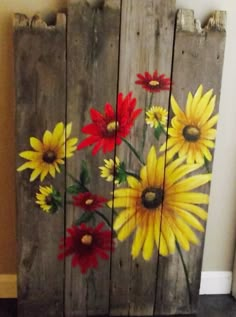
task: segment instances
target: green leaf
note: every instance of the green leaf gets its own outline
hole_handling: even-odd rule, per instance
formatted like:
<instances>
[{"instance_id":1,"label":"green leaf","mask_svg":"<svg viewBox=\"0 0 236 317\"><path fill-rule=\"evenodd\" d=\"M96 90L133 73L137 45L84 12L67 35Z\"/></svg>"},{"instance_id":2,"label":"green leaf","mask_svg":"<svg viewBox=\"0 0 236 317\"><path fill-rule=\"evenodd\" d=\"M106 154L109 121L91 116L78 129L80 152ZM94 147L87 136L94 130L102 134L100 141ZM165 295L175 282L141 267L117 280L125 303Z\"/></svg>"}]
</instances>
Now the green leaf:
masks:
<instances>
[{"instance_id":1,"label":"green leaf","mask_svg":"<svg viewBox=\"0 0 236 317\"><path fill-rule=\"evenodd\" d=\"M74 185L70 185L67 189L67 193L72 194L78 194L80 192L84 192L84 189L78 184L72 184Z\"/></svg>"},{"instance_id":2,"label":"green leaf","mask_svg":"<svg viewBox=\"0 0 236 317\"><path fill-rule=\"evenodd\" d=\"M92 212L84 212L81 216L81 217L76 220L75 220L74 224L78 226L83 223L85 223L89 221L94 217L94 213Z\"/></svg>"},{"instance_id":3,"label":"green leaf","mask_svg":"<svg viewBox=\"0 0 236 317\"><path fill-rule=\"evenodd\" d=\"M159 139L162 133L162 128L159 124L157 128L155 128L154 133L155 138L159 141Z\"/></svg>"},{"instance_id":4,"label":"green leaf","mask_svg":"<svg viewBox=\"0 0 236 317\"><path fill-rule=\"evenodd\" d=\"M90 181L89 173L88 170L86 162L83 159L81 167L80 180L81 184L84 185L88 184Z\"/></svg>"}]
</instances>

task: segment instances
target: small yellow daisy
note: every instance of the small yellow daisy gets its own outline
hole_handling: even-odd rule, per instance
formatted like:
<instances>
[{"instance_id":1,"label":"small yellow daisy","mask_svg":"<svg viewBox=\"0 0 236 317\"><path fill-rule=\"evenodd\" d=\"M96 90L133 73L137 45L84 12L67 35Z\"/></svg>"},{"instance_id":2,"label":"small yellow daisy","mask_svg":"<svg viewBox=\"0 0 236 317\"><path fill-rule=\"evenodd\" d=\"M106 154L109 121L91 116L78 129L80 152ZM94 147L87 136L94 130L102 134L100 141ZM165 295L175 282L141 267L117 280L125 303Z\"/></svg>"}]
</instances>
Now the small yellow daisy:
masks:
<instances>
[{"instance_id":1,"label":"small yellow daisy","mask_svg":"<svg viewBox=\"0 0 236 317\"><path fill-rule=\"evenodd\" d=\"M38 204L43 211L47 213L53 213L57 211L58 207L62 206L61 205L61 197L59 193L54 189L52 185L48 186L41 186L39 187L39 191L40 192L36 193L36 204Z\"/></svg>"},{"instance_id":2,"label":"small yellow daisy","mask_svg":"<svg viewBox=\"0 0 236 317\"><path fill-rule=\"evenodd\" d=\"M152 128L156 128L161 125L164 129L166 129L168 113L168 111L164 108L160 106L152 106L146 113L146 123L152 127Z\"/></svg>"},{"instance_id":3,"label":"small yellow daisy","mask_svg":"<svg viewBox=\"0 0 236 317\"><path fill-rule=\"evenodd\" d=\"M59 165L64 164L65 157L67 158L72 157L77 147L78 139L76 138L69 138L72 128L72 123L69 123L65 128L63 123L59 121L56 125L53 131L51 132L47 130L44 133L42 141L34 137L30 137L30 144L33 150L20 152L19 156L29 161L25 163L16 170L20 172L26 169L32 169L33 171L30 178L30 181L34 181L39 175L41 183L49 173L54 178L57 170L58 174L60 172Z\"/></svg>"},{"instance_id":4,"label":"small yellow daisy","mask_svg":"<svg viewBox=\"0 0 236 317\"><path fill-rule=\"evenodd\" d=\"M120 165L120 161L118 157L116 155L115 159L115 163L113 159L104 159L105 165L98 168L101 170L101 177L106 179L106 181L111 182L114 180L114 175L119 167ZM119 180L115 180L115 183L118 184L119 182Z\"/></svg>"}]
</instances>

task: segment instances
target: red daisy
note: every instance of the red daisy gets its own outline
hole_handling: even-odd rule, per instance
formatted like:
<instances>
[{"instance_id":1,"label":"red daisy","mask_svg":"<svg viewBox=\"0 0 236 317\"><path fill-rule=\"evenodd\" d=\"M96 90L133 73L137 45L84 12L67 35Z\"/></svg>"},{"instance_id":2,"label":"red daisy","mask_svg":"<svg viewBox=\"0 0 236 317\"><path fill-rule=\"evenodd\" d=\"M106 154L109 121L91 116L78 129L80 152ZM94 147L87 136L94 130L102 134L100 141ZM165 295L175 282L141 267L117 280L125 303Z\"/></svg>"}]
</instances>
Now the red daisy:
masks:
<instances>
[{"instance_id":1,"label":"red daisy","mask_svg":"<svg viewBox=\"0 0 236 317\"><path fill-rule=\"evenodd\" d=\"M135 83L142 86L144 89L152 93L159 92L163 90L170 90L171 85L171 81L170 78L166 78L165 75L165 74L158 75L158 73L156 69L153 74L152 76L149 72L145 72L144 75L140 74L137 74L137 77L140 79L135 82Z\"/></svg>"},{"instance_id":2,"label":"red daisy","mask_svg":"<svg viewBox=\"0 0 236 317\"><path fill-rule=\"evenodd\" d=\"M98 257L104 260L109 259L110 254L114 249L114 242L112 238L112 233L110 230L106 230L102 231L103 226L104 228L104 223L100 223L94 228L88 227L83 222L79 227L73 226L67 229L70 236L65 238L65 243L63 237L58 248L63 252L58 255L58 260L63 260L67 256L72 255L72 267L79 266L82 274L86 273L89 268L97 268L98 264Z\"/></svg>"},{"instance_id":3,"label":"red daisy","mask_svg":"<svg viewBox=\"0 0 236 317\"><path fill-rule=\"evenodd\" d=\"M106 201L107 203L107 199L101 196L96 195L89 192L84 192L86 193L80 193L76 196L73 196L73 202L74 206L78 206L87 211L94 211L98 208L102 207L102 206Z\"/></svg>"},{"instance_id":4,"label":"red daisy","mask_svg":"<svg viewBox=\"0 0 236 317\"><path fill-rule=\"evenodd\" d=\"M90 115L93 123L87 125L82 128L82 132L90 135L79 144L77 148L80 150L88 146L94 145L92 153L95 156L99 150L102 149L104 153L110 152L114 150L115 144L120 145L123 137L124 139L130 132L130 130L133 125L135 120L138 116L141 113L142 109L135 109L136 105L136 99L132 97L132 91L126 96L124 98L122 93L119 93L117 103L117 113L113 108L111 104L107 103L104 108L104 114L103 114L92 108L90 111Z\"/></svg>"}]
</instances>

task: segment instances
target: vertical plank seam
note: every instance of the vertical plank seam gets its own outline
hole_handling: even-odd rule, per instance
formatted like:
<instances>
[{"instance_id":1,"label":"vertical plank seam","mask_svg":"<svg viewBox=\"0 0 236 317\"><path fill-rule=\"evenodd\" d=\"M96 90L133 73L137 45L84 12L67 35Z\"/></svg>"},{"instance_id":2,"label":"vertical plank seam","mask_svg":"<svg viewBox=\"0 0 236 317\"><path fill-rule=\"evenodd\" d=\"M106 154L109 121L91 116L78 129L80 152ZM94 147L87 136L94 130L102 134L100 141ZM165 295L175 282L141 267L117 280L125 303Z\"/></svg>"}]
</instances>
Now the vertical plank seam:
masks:
<instances>
[{"instance_id":1,"label":"vertical plank seam","mask_svg":"<svg viewBox=\"0 0 236 317\"><path fill-rule=\"evenodd\" d=\"M154 300L153 311L153 315L154 317L156 312L157 298L158 281L159 271L159 267L160 251L161 231L162 226L163 208L163 201L162 204L161 213L159 231L160 232L159 236L158 249L157 266L156 271L155 294ZM172 78L173 79L174 58L176 36L177 30L176 32L177 22L177 12L175 15L174 31L173 34L172 53L171 68L170 72L171 82L173 84ZM171 110L171 100L172 90L172 86L171 84L169 95L168 108L167 129L166 133L167 133L166 139L166 143L167 145L168 137L168 132L170 123L171 113L170 108ZM167 146L164 152L165 161L164 168L163 184L163 188L165 188L166 167L167 161Z\"/></svg>"},{"instance_id":2,"label":"vertical plank seam","mask_svg":"<svg viewBox=\"0 0 236 317\"><path fill-rule=\"evenodd\" d=\"M115 111L116 117L116 126L117 124L117 120L118 116L117 105L119 90L120 67L121 46L121 36L122 16L122 10L123 0L119 0L120 6L120 17L119 22L118 45L119 51L118 49L118 54L117 65L118 63L117 72L117 78L116 99L116 113ZM108 310L108 314L110 317L111 308L111 304L112 284L112 264L113 254L111 250L110 253L110 265L109 280L110 278L109 285L109 291ZM111 246L113 243L113 232L114 212L114 199L115 181L115 177L113 177L112 192L112 207L111 228L112 232L111 239ZM117 137L117 129L115 129L115 144L113 156L114 160L113 175L115 176L116 169L115 164L116 159L116 155L117 145L116 147L117 141L116 143Z\"/></svg>"},{"instance_id":3,"label":"vertical plank seam","mask_svg":"<svg viewBox=\"0 0 236 317\"><path fill-rule=\"evenodd\" d=\"M68 27L68 17L67 15L66 21L65 32L64 36L65 46L65 130L67 125L68 97L68 80L67 82L68 76L68 56L67 52L68 46L68 31L67 33ZM66 231L67 221L66 223L67 215L67 165L67 159L65 155L65 168L64 182L65 186L64 195L64 247L65 249L66 237ZM66 257L64 257L63 267L64 271L63 282L63 317L66 317L66 313L65 309L66 309L65 305L66 293ZM67 149L67 142L65 142L65 153L66 155ZM66 129L65 132L66 134Z\"/></svg>"}]
</instances>

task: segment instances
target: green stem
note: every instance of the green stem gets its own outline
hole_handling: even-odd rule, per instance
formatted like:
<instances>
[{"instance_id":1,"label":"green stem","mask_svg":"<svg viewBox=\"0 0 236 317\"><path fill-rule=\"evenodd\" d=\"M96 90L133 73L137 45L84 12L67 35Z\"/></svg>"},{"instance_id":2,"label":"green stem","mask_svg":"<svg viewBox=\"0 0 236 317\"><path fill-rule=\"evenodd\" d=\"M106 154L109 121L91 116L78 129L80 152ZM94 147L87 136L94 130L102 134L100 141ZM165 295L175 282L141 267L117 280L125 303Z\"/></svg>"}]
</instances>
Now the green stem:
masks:
<instances>
[{"instance_id":1,"label":"green stem","mask_svg":"<svg viewBox=\"0 0 236 317\"><path fill-rule=\"evenodd\" d=\"M184 271L185 275L186 282L188 290L189 299L189 303L191 307L192 301L192 297L191 290L190 286L189 279L188 271L186 265L184 261L183 255L180 247L177 241L176 242L177 249L178 251L180 256Z\"/></svg>"},{"instance_id":2,"label":"green stem","mask_svg":"<svg viewBox=\"0 0 236 317\"><path fill-rule=\"evenodd\" d=\"M210 169L209 166L208 161L204 156L204 164L207 172L210 173Z\"/></svg>"},{"instance_id":3,"label":"green stem","mask_svg":"<svg viewBox=\"0 0 236 317\"><path fill-rule=\"evenodd\" d=\"M138 153L135 149L126 139L122 138L122 139L124 142L129 148L137 158L142 165L145 165L144 161L143 161Z\"/></svg>"},{"instance_id":4,"label":"green stem","mask_svg":"<svg viewBox=\"0 0 236 317\"><path fill-rule=\"evenodd\" d=\"M109 221L106 217L107 216L103 216L105 215L100 212L96 210L95 213L99 215L107 224L112 230L112 227Z\"/></svg>"},{"instance_id":5,"label":"green stem","mask_svg":"<svg viewBox=\"0 0 236 317\"><path fill-rule=\"evenodd\" d=\"M73 201L66 201L66 204L73 205Z\"/></svg>"},{"instance_id":6,"label":"green stem","mask_svg":"<svg viewBox=\"0 0 236 317\"><path fill-rule=\"evenodd\" d=\"M68 175L73 181L81 186L86 192L90 192L88 188L86 187L78 180L72 175L69 173L68 174Z\"/></svg>"},{"instance_id":7,"label":"green stem","mask_svg":"<svg viewBox=\"0 0 236 317\"><path fill-rule=\"evenodd\" d=\"M161 129L165 136L167 136L167 133L164 128L160 121L158 120L159 125Z\"/></svg>"},{"instance_id":8,"label":"green stem","mask_svg":"<svg viewBox=\"0 0 236 317\"><path fill-rule=\"evenodd\" d=\"M142 151L143 151L145 144L146 136L147 126L145 118L146 118L146 114L147 110L151 107L152 104L153 96L155 94L151 93L149 104L149 107L146 102L145 104L144 115L144 121L143 134L142 147Z\"/></svg>"},{"instance_id":9,"label":"green stem","mask_svg":"<svg viewBox=\"0 0 236 317\"><path fill-rule=\"evenodd\" d=\"M132 172L126 170L125 172L126 174L135 178L139 180L140 180L140 177L136 174Z\"/></svg>"}]
</instances>

